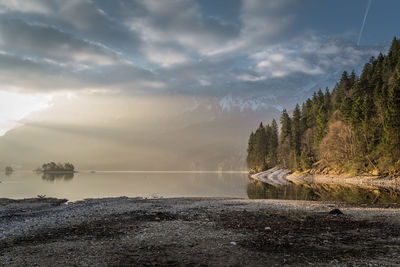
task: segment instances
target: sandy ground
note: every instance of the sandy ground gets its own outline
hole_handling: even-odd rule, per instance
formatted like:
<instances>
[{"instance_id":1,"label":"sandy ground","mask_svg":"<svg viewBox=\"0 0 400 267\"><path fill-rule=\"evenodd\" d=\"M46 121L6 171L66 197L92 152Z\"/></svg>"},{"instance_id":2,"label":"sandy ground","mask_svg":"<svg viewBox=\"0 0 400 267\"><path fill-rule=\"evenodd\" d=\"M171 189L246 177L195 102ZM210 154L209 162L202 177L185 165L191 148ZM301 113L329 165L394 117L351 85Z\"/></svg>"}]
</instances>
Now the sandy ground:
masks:
<instances>
[{"instance_id":1,"label":"sandy ground","mask_svg":"<svg viewBox=\"0 0 400 267\"><path fill-rule=\"evenodd\" d=\"M54 199L33 199L14 201L0 198L0 265L5 266L270 266L400 266L400 206L363 206L301 201L225 199L204 198L152 199L132 198L113 198L109 199L94 199L71 203ZM328 212L337 207L345 214L341 215L333 215Z\"/></svg>"}]
</instances>

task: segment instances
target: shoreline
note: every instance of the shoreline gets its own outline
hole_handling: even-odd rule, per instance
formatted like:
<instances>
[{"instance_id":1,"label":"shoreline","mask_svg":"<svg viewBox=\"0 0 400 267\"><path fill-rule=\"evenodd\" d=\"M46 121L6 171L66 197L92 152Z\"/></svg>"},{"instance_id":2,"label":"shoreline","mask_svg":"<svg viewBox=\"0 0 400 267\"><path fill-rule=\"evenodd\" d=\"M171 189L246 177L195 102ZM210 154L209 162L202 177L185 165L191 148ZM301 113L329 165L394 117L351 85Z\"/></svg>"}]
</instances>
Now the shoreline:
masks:
<instances>
[{"instance_id":1,"label":"shoreline","mask_svg":"<svg viewBox=\"0 0 400 267\"><path fill-rule=\"evenodd\" d=\"M374 187L392 189L400 189L400 177L389 177L367 176L358 176L340 175L328 174L324 175L320 174L308 174L292 173L287 176L286 179L294 183L305 183L326 184L330 184L349 185L369 188Z\"/></svg>"},{"instance_id":2,"label":"shoreline","mask_svg":"<svg viewBox=\"0 0 400 267\"><path fill-rule=\"evenodd\" d=\"M33 171L39 174L68 174L77 173L80 171Z\"/></svg>"},{"instance_id":3,"label":"shoreline","mask_svg":"<svg viewBox=\"0 0 400 267\"><path fill-rule=\"evenodd\" d=\"M276 186L286 185L290 182L287 178L289 171L284 169L280 169L276 167L275 167L262 172L256 173L251 175L250 177L255 180L261 181L261 182L269 184Z\"/></svg>"},{"instance_id":4,"label":"shoreline","mask_svg":"<svg viewBox=\"0 0 400 267\"><path fill-rule=\"evenodd\" d=\"M374 188L400 189L400 177L390 177L368 176L360 176L362 175L354 176L347 175L325 174L314 174L290 173L289 170L281 169L275 167L266 171L254 174L251 175L251 178L259 181L273 185L286 185L289 183L299 184L303 183L310 184L327 184L348 185L369 188Z\"/></svg>"}]
</instances>

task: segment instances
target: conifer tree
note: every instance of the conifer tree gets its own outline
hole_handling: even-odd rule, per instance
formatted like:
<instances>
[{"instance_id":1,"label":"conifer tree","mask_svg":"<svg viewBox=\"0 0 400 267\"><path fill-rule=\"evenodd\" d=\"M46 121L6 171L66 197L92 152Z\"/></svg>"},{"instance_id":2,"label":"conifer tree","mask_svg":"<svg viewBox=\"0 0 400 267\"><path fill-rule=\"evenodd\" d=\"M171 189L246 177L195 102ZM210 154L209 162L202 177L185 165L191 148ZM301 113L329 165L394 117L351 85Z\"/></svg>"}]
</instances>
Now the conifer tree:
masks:
<instances>
[{"instance_id":1,"label":"conifer tree","mask_svg":"<svg viewBox=\"0 0 400 267\"><path fill-rule=\"evenodd\" d=\"M388 146L388 151L390 148L393 160L400 160L400 77L397 73L393 80L392 86L390 88L388 92L388 97L386 115L386 121L384 126L385 132L385 142Z\"/></svg>"},{"instance_id":2,"label":"conifer tree","mask_svg":"<svg viewBox=\"0 0 400 267\"><path fill-rule=\"evenodd\" d=\"M255 154L254 156L255 164L258 169L258 171L264 170L266 167L266 163L265 161L267 149L267 144L265 128L261 122L258 129L256 130L255 135L254 150Z\"/></svg>"},{"instance_id":3,"label":"conifer tree","mask_svg":"<svg viewBox=\"0 0 400 267\"><path fill-rule=\"evenodd\" d=\"M326 133L326 128L328 120L328 113L326 107L323 105L321 105L318 111L318 113L316 119L316 129L314 137L314 145L317 146L319 145Z\"/></svg>"},{"instance_id":4,"label":"conifer tree","mask_svg":"<svg viewBox=\"0 0 400 267\"><path fill-rule=\"evenodd\" d=\"M285 108L282 112L281 119L281 142L287 139L290 141L291 139L291 119L286 110Z\"/></svg>"},{"instance_id":5,"label":"conifer tree","mask_svg":"<svg viewBox=\"0 0 400 267\"><path fill-rule=\"evenodd\" d=\"M251 170L255 168L256 167L255 160L254 155L255 157L255 136L253 132L251 132L248 143L247 154L247 160L246 158L248 168Z\"/></svg>"},{"instance_id":6,"label":"conifer tree","mask_svg":"<svg viewBox=\"0 0 400 267\"><path fill-rule=\"evenodd\" d=\"M278 162L277 163L278 143L278 126L274 118L273 120L269 129L270 129L270 135L268 147L268 156L269 160L268 165L270 167L276 166Z\"/></svg>"},{"instance_id":7,"label":"conifer tree","mask_svg":"<svg viewBox=\"0 0 400 267\"><path fill-rule=\"evenodd\" d=\"M295 156L297 156L300 154L301 138L300 118L301 114L300 113L300 109L298 104L297 104L293 112L291 127L292 132L291 133L292 138L291 142L291 147L293 148Z\"/></svg>"}]
</instances>

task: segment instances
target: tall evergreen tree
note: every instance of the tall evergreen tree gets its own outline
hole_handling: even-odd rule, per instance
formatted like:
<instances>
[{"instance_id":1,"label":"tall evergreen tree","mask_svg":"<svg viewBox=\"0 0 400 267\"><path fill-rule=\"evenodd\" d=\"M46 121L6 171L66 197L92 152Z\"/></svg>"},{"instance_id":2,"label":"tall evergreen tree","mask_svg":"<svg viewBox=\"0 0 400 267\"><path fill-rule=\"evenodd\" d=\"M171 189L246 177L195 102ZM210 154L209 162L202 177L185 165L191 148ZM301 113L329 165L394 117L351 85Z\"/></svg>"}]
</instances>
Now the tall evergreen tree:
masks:
<instances>
[{"instance_id":1,"label":"tall evergreen tree","mask_svg":"<svg viewBox=\"0 0 400 267\"><path fill-rule=\"evenodd\" d=\"M327 126L328 120L328 112L325 106L323 105L321 105L318 112L316 119L316 129L314 137L314 142L315 146L318 146L322 140L326 133Z\"/></svg>"},{"instance_id":2,"label":"tall evergreen tree","mask_svg":"<svg viewBox=\"0 0 400 267\"><path fill-rule=\"evenodd\" d=\"M286 110L285 108L282 112L281 119L281 128L280 141L279 158L280 164L285 168L290 168L291 158L290 160L291 151L292 129L291 123L291 119Z\"/></svg>"},{"instance_id":3,"label":"tall evergreen tree","mask_svg":"<svg viewBox=\"0 0 400 267\"><path fill-rule=\"evenodd\" d=\"M286 110L285 108L282 112L281 119L281 142L285 140L286 139L291 140L291 119Z\"/></svg>"},{"instance_id":4,"label":"tall evergreen tree","mask_svg":"<svg viewBox=\"0 0 400 267\"><path fill-rule=\"evenodd\" d=\"M251 170L256 168L255 155L255 136L253 132L251 132L248 143L247 154L247 160L246 158L248 168Z\"/></svg>"},{"instance_id":5,"label":"tall evergreen tree","mask_svg":"<svg viewBox=\"0 0 400 267\"><path fill-rule=\"evenodd\" d=\"M266 168L266 164L265 160L267 151L267 142L265 128L261 122L260 125L258 129L256 130L255 135L255 159L256 167L257 165L259 171L264 169Z\"/></svg>"},{"instance_id":6,"label":"tall evergreen tree","mask_svg":"<svg viewBox=\"0 0 400 267\"><path fill-rule=\"evenodd\" d=\"M293 112L292 121L291 126L292 130L291 134L292 138L291 142L291 147L293 148L295 156L298 156L300 153L301 140L301 136L300 119L301 119L300 108L298 104L297 104Z\"/></svg>"},{"instance_id":7,"label":"tall evergreen tree","mask_svg":"<svg viewBox=\"0 0 400 267\"><path fill-rule=\"evenodd\" d=\"M386 119L384 127L385 131L385 142L388 146L387 149L391 152L393 160L400 160L400 77L397 73L393 80L392 86L390 88L388 92L388 97L386 115Z\"/></svg>"},{"instance_id":8,"label":"tall evergreen tree","mask_svg":"<svg viewBox=\"0 0 400 267\"><path fill-rule=\"evenodd\" d=\"M268 164L271 167L276 166L278 162L277 160L278 146L278 126L274 118L273 120L270 127L270 135L268 147L269 147L268 154L269 161Z\"/></svg>"}]
</instances>

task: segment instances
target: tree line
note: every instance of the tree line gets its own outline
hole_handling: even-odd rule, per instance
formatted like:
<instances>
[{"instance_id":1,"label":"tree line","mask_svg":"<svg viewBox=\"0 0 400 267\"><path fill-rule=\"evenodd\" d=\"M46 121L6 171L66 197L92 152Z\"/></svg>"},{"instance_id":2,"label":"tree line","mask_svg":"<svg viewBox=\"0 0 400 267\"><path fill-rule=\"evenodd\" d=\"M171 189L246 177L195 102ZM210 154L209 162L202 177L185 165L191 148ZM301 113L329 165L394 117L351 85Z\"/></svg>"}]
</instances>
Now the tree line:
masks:
<instances>
[{"instance_id":1,"label":"tree line","mask_svg":"<svg viewBox=\"0 0 400 267\"><path fill-rule=\"evenodd\" d=\"M39 168L36 170L44 173L49 172L74 172L75 168L74 165L68 162L66 163L62 163L48 162L50 163L45 163Z\"/></svg>"},{"instance_id":2,"label":"tree line","mask_svg":"<svg viewBox=\"0 0 400 267\"><path fill-rule=\"evenodd\" d=\"M280 119L280 132L274 119L271 124L265 126L261 123L257 130L251 133L248 144L247 165L251 172L258 172L274 166L278 166L296 171L385 175L400 175L400 40L394 38L387 55L379 54L377 58L372 57L364 66L360 76L356 75L354 71L350 73L344 71L340 80L331 91L327 87L324 91L320 89L301 105L296 105L291 115L283 109Z\"/></svg>"}]
</instances>

